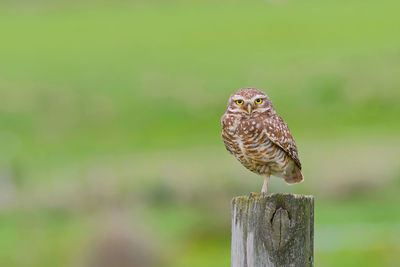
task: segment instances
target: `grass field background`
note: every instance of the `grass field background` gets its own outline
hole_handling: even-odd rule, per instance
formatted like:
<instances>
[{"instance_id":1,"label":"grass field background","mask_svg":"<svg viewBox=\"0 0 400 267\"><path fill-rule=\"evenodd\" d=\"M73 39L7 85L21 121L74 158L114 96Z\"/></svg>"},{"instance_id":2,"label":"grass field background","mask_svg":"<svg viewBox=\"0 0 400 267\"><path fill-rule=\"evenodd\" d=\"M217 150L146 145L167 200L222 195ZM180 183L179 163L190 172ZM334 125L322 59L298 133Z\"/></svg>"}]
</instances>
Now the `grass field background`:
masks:
<instances>
[{"instance_id":1,"label":"grass field background","mask_svg":"<svg viewBox=\"0 0 400 267\"><path fill-rule=\"evenodd\" d=\"M399 2L394 0L304 1L175 1L85 1L36 1L0 1L0 266L230 266L230 201L232 197L261 189L262 179L244 169L225 149L220 137L220 119L230 94L241 87L257 87L267 92L277 110L288 123L297 143L304 168L305 182L290 187L277 178L271 180L269 191L311 194L315 196L315 266L398 266L400 259L400 34Z\"/></svg>"}]
</instances>

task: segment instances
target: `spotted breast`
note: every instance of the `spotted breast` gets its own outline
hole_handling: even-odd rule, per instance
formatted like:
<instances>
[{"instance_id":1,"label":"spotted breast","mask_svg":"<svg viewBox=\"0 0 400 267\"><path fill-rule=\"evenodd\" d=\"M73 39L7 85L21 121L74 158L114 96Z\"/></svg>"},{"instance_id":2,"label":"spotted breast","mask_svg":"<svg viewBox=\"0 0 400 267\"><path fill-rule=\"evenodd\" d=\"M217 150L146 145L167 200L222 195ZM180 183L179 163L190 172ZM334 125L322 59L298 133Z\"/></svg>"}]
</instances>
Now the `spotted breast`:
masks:
<instances>
[{"instance_id":1,"label":"spotted breast","mask_svg":"<svg viewBox=\"0 0 400 267\"><path fill-rule=\"evenodd\" d=\"M294 168L294 162L287 154L284 150L272 142L267 136L271 135L267 133L268 129L267 121L266 121L259 117L244 119L239 116L236 116L232 114L225 114L222 118L221 122L223 131L222 132L222 136L225 146L229 152L233 155L248 169L253 172L260 174L265 174L267 173L282 177L284 177Z\"/></svg>"}]
</instances>

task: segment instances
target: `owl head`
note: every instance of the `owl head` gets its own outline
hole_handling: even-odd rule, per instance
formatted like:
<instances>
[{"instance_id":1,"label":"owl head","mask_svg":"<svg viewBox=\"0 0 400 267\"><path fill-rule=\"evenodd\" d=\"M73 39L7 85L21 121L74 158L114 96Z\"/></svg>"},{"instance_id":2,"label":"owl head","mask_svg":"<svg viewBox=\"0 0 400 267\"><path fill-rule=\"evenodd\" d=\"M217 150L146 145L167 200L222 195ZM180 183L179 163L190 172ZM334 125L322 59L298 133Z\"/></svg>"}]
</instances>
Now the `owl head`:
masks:
<instances>
[{"instance_id":1,"label":"owl head","mask_svg":"<svg viewBox=\"0 0 400 267\"><path fill-rule=\"evenodd\" d=\"M256 116L263 114L272 114L275 112L271 102L267 95L263 92L255 88L242 88L230 96L227 107L227 113L233 114L237 114L243 116L249 117Z\"/></svg>"}]
</instances>

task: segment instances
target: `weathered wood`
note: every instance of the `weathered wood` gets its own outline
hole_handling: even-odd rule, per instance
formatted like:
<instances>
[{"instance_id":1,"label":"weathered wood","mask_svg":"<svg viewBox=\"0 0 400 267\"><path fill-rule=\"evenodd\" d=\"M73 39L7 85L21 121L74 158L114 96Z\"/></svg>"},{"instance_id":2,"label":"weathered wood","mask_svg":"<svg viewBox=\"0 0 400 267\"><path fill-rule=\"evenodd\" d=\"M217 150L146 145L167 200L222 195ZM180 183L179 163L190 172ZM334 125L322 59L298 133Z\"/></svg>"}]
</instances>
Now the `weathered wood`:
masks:
<instances>
[{"instance_id":1,"label":"weathered wood","mask_svg":"<svg viewBox=\"0 0 400 267\"><path fill-rule=\"evenodd\" d=\"M309 196L289 194L270 194L264 197L256 195L251 198L244 196L237 197L232 200L232 230L231 253L231 267L270 267L293 266L313 266L314 202L313 196Z\"/></svg>"}]
</instances>

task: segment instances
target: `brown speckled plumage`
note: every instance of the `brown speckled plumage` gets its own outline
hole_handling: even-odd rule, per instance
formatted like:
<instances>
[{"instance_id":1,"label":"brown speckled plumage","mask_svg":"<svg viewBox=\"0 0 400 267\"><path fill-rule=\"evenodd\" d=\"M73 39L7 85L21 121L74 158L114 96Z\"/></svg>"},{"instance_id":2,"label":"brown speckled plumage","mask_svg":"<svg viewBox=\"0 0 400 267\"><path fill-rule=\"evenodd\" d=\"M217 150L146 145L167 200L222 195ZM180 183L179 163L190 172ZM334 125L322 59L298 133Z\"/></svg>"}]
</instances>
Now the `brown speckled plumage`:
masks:
<instances>
[{"instance_id":1,"label":"brown speckled plumage","mask_svg":"<svg viewBox=\"0 0 400 267\"><path fill-rule=\"evenodd\" d=\"M287 183L295 183L300 182L304 179L301 170L301 164L299 159L296 145L287 125L281 117L275 111L269 98L264 92L254 88L243 88L230 96L225 114L221 117L222 136L226 149L232 154L249 170L256 173L265 175L264 185L262 192L265 193L269 177L269 175L275 175L284 178ZM261 100L261 103L255 103Z\"/></svg>"}]
</instances>

